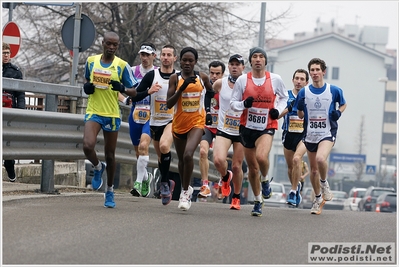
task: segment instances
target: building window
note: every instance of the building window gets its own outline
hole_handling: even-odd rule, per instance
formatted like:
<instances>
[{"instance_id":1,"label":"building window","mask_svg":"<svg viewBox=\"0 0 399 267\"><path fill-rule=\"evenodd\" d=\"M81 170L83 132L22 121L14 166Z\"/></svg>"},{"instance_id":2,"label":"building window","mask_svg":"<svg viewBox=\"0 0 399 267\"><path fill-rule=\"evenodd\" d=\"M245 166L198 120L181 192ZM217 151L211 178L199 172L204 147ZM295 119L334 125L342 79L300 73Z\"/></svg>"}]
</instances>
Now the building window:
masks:
<instances>
[{"instance_id":1,"label":"building window","mask_svg":"<svg viewBox=\"0 0 399 267\"><path fill-rule=\"evenodd\" d=\"M396 117L397 119L396 113L392 112L384 112L384 119L383 119L385 123L394 123L397 121Z\"/></svg>"},{"instance_id":2,"label":"building window","mask_svg":"<svg viewBox=\"0 0 399 267\"><path fill-rule=\"evenodd\" d=\"M388 89L385 93L385 101L388 102L396 102L396 91L388 91Z\"/></svg>"},{"instance_id":3,"label":"building window","mask_svg":"<svg viewBox=\"0 0 399 267\"><path fill-rule=\"evenodd\" d=\"M337 67L333 67L332 70L332 79L337 80L339 79L339 68Z\"/></svg>"}]
</instances>

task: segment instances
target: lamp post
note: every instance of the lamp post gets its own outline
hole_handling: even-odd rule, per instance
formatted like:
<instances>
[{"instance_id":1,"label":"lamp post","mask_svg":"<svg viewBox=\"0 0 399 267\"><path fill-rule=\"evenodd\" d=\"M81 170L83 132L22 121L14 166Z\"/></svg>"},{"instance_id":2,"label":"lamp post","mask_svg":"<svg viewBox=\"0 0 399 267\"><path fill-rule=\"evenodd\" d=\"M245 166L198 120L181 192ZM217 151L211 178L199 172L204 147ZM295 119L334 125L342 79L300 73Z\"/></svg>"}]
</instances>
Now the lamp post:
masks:
<instances>
[{"instance_id":1,"label":"lamp post","mask_svg":"<svg viewBox=\"0 0 399 267\"><path fill-rule=\"evenodd\" d=\"M382 162L383 150L384 138L383 140L384 134L384 120L385 106L385 102L388 78L387 77L383 77L378 79L379 82L383 82L384 84L384 97L383 101L382 124L381 138L380 155L379 173L380 178L377 184L378 186L380 185L380 181L382 177Z\"/></svg>"}]
</instances>

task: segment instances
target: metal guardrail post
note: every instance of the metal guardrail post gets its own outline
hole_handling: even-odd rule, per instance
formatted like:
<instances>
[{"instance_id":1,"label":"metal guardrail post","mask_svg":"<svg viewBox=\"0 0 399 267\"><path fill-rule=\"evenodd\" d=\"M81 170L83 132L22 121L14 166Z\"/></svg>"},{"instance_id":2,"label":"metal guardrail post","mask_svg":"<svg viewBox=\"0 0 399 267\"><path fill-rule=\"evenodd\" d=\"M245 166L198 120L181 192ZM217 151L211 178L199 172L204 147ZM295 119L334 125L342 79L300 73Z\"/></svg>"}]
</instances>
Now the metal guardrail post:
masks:
<instances>
[{"instance_id":1,"label":"metal guardrail post","mask_svg":"<svg viewBox=\"0 0 399 267\"><path fill-rule=\"evenodd\" d=\"M42 193L53 193L55 192L54 181L54 160L42 160L41 182L41 187L40 189ZM58 103L58 99L57 95L47 94L46 93L45 106L45 111L51 111L56 112L57 110Z\"/></svg>"}]
</instances>

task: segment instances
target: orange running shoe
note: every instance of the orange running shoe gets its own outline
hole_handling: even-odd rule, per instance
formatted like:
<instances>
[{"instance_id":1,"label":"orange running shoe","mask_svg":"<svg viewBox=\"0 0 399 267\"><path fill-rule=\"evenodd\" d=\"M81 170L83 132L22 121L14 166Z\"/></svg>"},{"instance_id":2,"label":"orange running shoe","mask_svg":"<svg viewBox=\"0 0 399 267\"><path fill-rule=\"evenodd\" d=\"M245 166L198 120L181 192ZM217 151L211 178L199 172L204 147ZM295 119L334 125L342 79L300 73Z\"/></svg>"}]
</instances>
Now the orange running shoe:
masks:
<instances>
[{"instance_id":1,"label":"orange running shoe","mask_svg":"<svg viewBox=\"0 0 399 267\"><path fill-rule=\"evenodd\" d=\"M211 196L211 191L208 185L203 185L202 187L201 185L200 191L198 195L198 198L206 198L210 196Z\"/></svg>"},{"instance_id":2,"label":"orange running shoe","mask_svg":"<svg viewBox=\"0 0 399 267\"><path fill-rule=\"evenodd\" d=\"M221 188L222 194L224 197L228 197L229 196L231 192L231 188L230 183L232 179L233 174L232 173L229 169L228 171L229 177L228 176L228 181L226 182L222 181L222 186Z\"/></svg>"},{"instance_id":3,"label":"orange running shoe","mask_svg":"<svg viewBox=\"0 0 399 267\"><path fill-rule=\"evenodd\" d=\"M240 210L240 199L238 198L232 198L232 202L230 208L231 209L236 210Z\"/></svg>"}]
</instances>

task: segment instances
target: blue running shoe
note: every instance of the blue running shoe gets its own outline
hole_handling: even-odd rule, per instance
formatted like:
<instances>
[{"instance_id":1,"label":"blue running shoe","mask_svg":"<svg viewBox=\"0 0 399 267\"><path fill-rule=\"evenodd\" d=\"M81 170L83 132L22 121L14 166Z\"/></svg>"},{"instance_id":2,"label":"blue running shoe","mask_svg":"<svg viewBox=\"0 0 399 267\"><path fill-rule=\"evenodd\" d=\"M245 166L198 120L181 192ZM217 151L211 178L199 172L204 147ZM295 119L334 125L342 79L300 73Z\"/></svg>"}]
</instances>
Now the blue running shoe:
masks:
<instances>
[{"instance_id":1,"label":"blue running shoe","mask_svg":"<svg viewBox=\"0 0 399 267\"><path fill-rule=\"evenodd\" d=\"M254 207L252 211L251 210L251 215L254 216L260 217L262 216L262 212L263 202L255 201L254 202Z\"/></svg>"},{"instance_id":2,"label":"blue running shoe","mask_svg":"<svg viewBox=\"0 0 399 267\"><path fill-rule=\"evenodd\" d=\"M167 205L171 202L172 198L173 191L175 186L175 182L173 180L169 180L170 187L167 182L162 182L161 185L160 190L161 200L163 205Z\"/></svg>"},{"instance_id":3,"label":"blue running shoe","mask_svg":"<svg viewBox=\"0 0 399 267\"><path fill-rule=\"evenodd\" d=\"M290 192L286 203L289 205L296 207L298 205L296 204L297 200L296 193L292 192Z\"/></svg>"},{"instance_id":4,"label":"blue running shoe","mask_svg":"<svg viewBox=\"0 0 399 267\"><path fill-rule=\"evenodd\" d=\"M296 200L296 206L299 207L299 203L300 204L302 200L301 191L302 184L299 182L297 187Z\"/></svg>"},{"instance_id":5,"label":"blue running shoe","mask_svg":"<svg viewBox=\"0 0 399 267\"><path fill-rule=\"evenodd\" d=\"M270 183L273 179L273 177L269 180L271 181L262 181L261 183L262 191L262 195L264 199L269 199L272 195L272 188L270 187Z\"/></svg>"},{"instance_id":6,"label":"blue running shoe","mask_svg":"<svg viewBox=\"0 0 399 267\"><path fill-rule=\"evenodd\" d=\"M105 200L104 207L110 208L114 208L116 205L114 201L114 192L110 191L107 191L104 196L105 196Z\"/></svg>"},{"instance_id":7,"label":"blue running shoe","mask_svg":"<svg viewBox=\"0 0 399 267\"><path fill-rule=\"evenodd\" d=\"M106 168L106 164L103 162L101 162L101 166L102 166L101 170L95 170L94 168L94 177L93 177L91 182L92 184L92 189L95 190L99 190L101 187L103 183L102 177L103 173Z\"/></svg>"}]
</instances>

